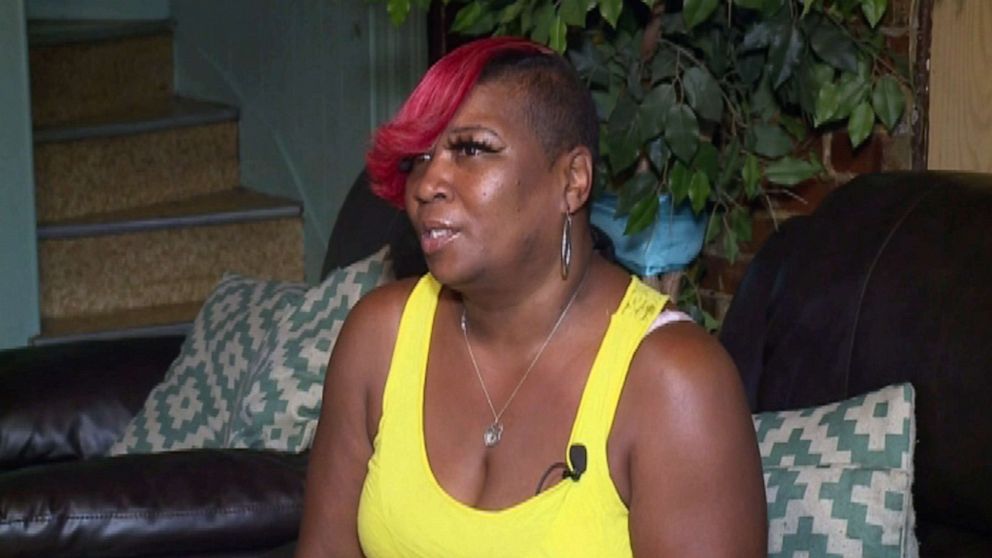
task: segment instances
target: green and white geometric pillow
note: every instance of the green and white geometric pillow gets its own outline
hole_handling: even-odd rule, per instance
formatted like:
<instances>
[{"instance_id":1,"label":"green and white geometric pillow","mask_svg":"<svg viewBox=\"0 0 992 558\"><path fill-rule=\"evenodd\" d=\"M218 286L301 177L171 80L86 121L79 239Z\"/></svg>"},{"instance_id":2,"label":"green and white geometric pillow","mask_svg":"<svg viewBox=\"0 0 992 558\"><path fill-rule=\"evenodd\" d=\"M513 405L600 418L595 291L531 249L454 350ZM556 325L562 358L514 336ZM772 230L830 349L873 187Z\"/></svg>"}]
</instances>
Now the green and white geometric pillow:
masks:
<instances>
[{"instance_id":1,"label":"green and white geometric pillow","mask_svg":"<svg viewBox=\"0 0 992 558\"><path fill-rule=\"evenodd\" d=\"M176 360L171 364L162 382L151 391L143 407L132 419L119 440L110 448L110 454L148 453L197 448L217 448L227 446L231 419L242 396L250 364L270 329L301 301L306 291L306 285L252 279L227 273L215 287L200 310Z\"/></svg>"},{"instance_id":2,"label":"green and white geometric pillow","mask_svg":"<svg viewBox=\"0 0 992 558\"><path fill-rule=\"evenodd\" d=\"M365 259L333 272L319 285L310 289L296 309L285 316L272 330L251 366L249 387L239 405L232 432L231 447L266 449L298 453L310 447L320 412L325 373L330 355L345 319L351 309L366 293L394 278L388 246Z\"/></svg>"},{"instance_id":3,"label":"green and white geometric pillow","mask_svg":"<svg viewBox=\"0 0 992 558\"><path fill-rule=\"evenodd\" d=\"M801 410L763 413L753 416L763 465L769 524L769 557L889 557L918 556L918 549L914 531L915 517L912 501L913 459L915 438L914 391L910 384L903 383L833 404Z\"/></svg>"}]
</instances>

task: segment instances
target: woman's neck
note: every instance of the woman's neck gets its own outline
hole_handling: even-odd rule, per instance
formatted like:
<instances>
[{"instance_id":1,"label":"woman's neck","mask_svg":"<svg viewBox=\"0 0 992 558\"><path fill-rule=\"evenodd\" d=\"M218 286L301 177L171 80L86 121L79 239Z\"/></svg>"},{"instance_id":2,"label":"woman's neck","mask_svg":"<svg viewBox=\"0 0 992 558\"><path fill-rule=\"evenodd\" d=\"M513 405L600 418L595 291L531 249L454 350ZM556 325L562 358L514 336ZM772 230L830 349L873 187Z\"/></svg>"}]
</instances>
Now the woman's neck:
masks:
<instances>
[{"instance_id":1,"label":"woman's neck","mask_svg":"<svg viewBox=\"0 0 992 558\"><path fill-rule=\"evenodd\" d=\"M600 259L592 253L591 244L580 250L573 250L573 257L567 278L562 279L560 269L549 270L541 276L521 277L516 281L508 281L496 288L462 291L460 300L461 308L457 311L459 321L463 313L474 339L482 343L489 343L508 347L520 347L529 344L539 344L554 326L571 302L571 312L581 305L584 285L592 281L590 276L595 274Z\"/></svg>"}]
</instances>

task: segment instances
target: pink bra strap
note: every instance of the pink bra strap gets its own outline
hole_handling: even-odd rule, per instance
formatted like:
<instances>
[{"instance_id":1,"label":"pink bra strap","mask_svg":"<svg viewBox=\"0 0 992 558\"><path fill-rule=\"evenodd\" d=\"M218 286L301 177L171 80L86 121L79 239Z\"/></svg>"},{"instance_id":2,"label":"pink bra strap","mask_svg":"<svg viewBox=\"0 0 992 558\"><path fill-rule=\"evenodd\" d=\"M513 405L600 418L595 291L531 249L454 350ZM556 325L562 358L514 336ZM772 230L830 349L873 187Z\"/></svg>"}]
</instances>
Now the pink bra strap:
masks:
<instances>
[{"instance_id":1,"label":"pink bra strap","mask_svg":"<svg viewBox=\"0 0 992 558\"><path fill-rule=\"evenodd\" d=\"M692 321L692 318L687 314L678 310L664 309L652 323L645 334L646 335L667 324L675 322L688 321Z\"/></svg>"}]
</instances>

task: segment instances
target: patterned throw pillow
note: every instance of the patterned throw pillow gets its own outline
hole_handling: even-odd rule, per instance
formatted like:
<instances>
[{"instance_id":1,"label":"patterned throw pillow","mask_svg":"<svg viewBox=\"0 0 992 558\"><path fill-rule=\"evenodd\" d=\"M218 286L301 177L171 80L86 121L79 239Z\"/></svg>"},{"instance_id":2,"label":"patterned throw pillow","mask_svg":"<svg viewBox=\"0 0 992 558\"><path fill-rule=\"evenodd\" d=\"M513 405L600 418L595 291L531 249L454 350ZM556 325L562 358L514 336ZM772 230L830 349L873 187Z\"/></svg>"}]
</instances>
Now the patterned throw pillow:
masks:
<instances>
[{"instance_id":1,"label":"patterned throw pillow","mask_svg":"<svg viewBox=\"0 0 992 558\"><path fill-rule=\"evenodd\" d=\"M769 524L769 557L808 556L839 557L914 557L919 555L914 530L915 518L912 505L913 453L915 438L914 391L909 383L891 386L837 403L801 410L763 413L753 416L763 464Z\"/></svg>"},{"instance_id":2,"label":"patterned throw pillow","mask_svg":"<svg viewBox=\"0 0 992 558\"><path fill-rule=\"evenodd\" d=\"M268 332L286 313L302 300L307 286L252 279L228 273L216 286L203 305L182 347L180 354L170 367L163 381L152 390L143 407L130 422L120 439L110 448L110 454L148 453L196 448L219 448L228 445L230 420L243 391L250 364Z\"/></svg>"},{"instance_id":3,"label":"patterned throw pillow","mask_svg":"<svg viewBox=\"0 0 992 558\"><path fill-rule=\"evenodd\" d=\"M251 367L249 388L239 405L231 442L231 447L260 448L291 452L300 452L310 447L320 410L324 379L329 358L347 314L363 295L393 278L391 261L387 246L367 258L331 273L321 284L309 290L301 304L292 312L288 313L269 334Z\"/></svg>"}]
</instances>

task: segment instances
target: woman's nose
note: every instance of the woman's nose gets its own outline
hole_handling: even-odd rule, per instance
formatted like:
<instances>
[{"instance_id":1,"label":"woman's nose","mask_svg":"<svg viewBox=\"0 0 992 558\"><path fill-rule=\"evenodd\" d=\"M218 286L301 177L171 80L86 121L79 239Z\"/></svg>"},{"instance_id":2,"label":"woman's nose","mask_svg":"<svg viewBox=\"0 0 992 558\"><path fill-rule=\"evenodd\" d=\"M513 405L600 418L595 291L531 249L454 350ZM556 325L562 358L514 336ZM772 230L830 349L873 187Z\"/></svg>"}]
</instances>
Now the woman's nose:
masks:
<instances>
[{"instance_id":1,"label":"woman's nose","mask_svg":"<svg viewBox=\"0 0 992 558\"><path fill-rule=\"evenodd\" d=\"M445 200L449 198L451 192L449 170L442 157L433 153L426 153L415 161L407 183L407 191L420 203L429 203L433 201Z\"/></svg>"}]
</instances>

